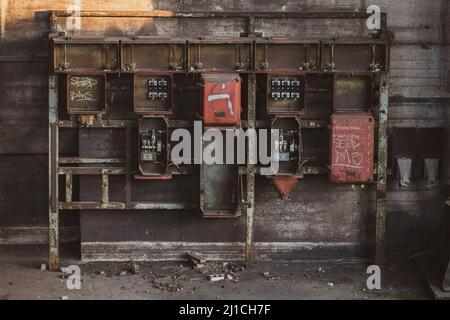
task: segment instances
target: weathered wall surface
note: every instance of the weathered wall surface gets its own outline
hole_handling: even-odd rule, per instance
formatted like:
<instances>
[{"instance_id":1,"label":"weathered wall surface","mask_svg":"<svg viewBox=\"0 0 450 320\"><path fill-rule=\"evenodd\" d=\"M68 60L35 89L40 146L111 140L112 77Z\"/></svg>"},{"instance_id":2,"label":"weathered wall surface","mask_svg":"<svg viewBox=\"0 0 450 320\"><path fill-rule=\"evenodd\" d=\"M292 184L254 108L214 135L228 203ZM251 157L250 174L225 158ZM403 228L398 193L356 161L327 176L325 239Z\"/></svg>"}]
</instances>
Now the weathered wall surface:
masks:
<instances>
[{"instance_id":1,"label":"weathered wall surface","mask_svg":"<svg viewBox=\"0 0 450 320\"><path fill-rule=\"evenodd\" d=\"M0 243L46 241L47 207L47 151L48 147L47 126L47 93L48 43L42 39L48 27L46 10L57 9L65 10L76 1L61 0L29 1L0 0L1 35L0 48L0 222ZM388 16L388 28L396 35L391 51L391 97L390 128L405 127L444 127L450 116L448 98L448 28L442 26L448 7L445 0L423 1L417 0L381 1L376 1ZM320 251L357 256L370 241L373 225L374 191L346 186L332 186L324 177L309 177L296 188L288 202L281 201L273 188L261 179L257 180L256 239L260 243L277 242L281 252L286 248L285 242L301 249L315 247L332 249ZM111 241L147 242L163 241L160 248L169 242L206 243L210 242L235 243L243 241L246 218L230 221L205 221L191 212L142 215L114 213L85 215L81 220L84 242ZM388 246L391 253L408 254L423 247L439 221L441 209L439 189L427 189L421 180L407 189L399 189L394 180L390 185L388 200ZM352 10L364 8L367 2L363 0L335 0L275 1L252 0L202 1L173 0L155 1L82 0L81 10L134 10L225 11L336 10L345 9ZM84 18L82 22L83 35L164 35L168 36L237 35L243 30L246 21L234 20L199 21L192 19L181 20L141 19L112 19ZM349 36L366 33L364 23L347 20L332 20L328 21L283 19L285 20L257 20L256 29L266 35L314 37ZM78 215L71 213L62 213L62 232L68 240L78 236ZM60 137L62 151L71 143L77 145L78 135L75 131ZM210 238L200 237L203 229L209 229Z\"/></svg>"}]
</instances>

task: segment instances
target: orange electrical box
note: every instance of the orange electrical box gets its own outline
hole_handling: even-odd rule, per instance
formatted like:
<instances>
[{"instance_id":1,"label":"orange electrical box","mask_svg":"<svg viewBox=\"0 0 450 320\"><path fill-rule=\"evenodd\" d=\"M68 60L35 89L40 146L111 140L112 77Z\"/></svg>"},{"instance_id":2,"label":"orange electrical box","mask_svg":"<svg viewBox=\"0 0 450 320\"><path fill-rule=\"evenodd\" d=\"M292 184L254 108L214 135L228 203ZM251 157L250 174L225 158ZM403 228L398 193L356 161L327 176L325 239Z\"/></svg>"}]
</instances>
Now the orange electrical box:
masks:
<instances>
[{"instance_id":1,"label":"orange electrical box","mask_svg":"<svg viewBox=\"0 0 450 320\"><path fill-rule=\"evenodd\" d=\"M330 149L330 178L332 182L339 183L368 183L373 180L374 152L374 119L370 114L362 112L344 112L333 114L331 118Z\"/></svg>"},{"instance_id":2,"label":"orange electrical box","mask_svg":"<svg viewBox=\"0 0 450 320\"><path fill-rule=\"evenodd\" d=\"M203 120L205 125L234 125L239 123L241 110L241 80L238 74L202 74L203 88L203 92L202 96L203 104Z\"/></svg>"}]
</instances>

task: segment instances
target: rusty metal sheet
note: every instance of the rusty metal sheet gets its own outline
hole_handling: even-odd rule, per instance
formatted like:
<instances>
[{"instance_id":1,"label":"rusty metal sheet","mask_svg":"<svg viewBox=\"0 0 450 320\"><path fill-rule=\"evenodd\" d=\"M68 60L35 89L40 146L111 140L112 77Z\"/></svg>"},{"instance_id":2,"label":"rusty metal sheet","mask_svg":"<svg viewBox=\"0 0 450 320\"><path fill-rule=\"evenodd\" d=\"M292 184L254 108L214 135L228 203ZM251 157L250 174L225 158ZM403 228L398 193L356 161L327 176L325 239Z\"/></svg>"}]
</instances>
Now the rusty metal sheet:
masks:
<instances>
[{"instance_id":1,"label":"rusty metal sheet","mask_svg":"<svg viewBox=\"0 0 450 320\"><path fill-rule=\"evenodd\" d=\"M247 72L252 70L252 42L245 39L235 39L229 38L227 39L189 41L188 44L188 67L190 72L204 72L208 71L217 72L219 71L224 72L236 71L241 72Z\"/></svg>"},{"instance_id":2,"label":"rusty metal sheet","mask_svg":"<svg viewBox=\"0 0 450 320\"><path fill-rule=\"evenodd\" d=\"M388 62L387 51L387 46L384 42L375 40L371 42L362 42L358 39L353 40L344 40L333 42L323 42L322 47L322 70L345 71L379 71L384 70Z\"/></svg>"},{"instance_id":3,"label":"rusty metal sheet","mask_svg":"<svg viewBox=\"0 0 450 320\"><path fill-rule=\"evenodd\" d=\"M66 79L67 89L67 114L93 115L104 114L106 113L106 79L105 75L70 74L68 74Z\"/></svg>"},{"instance_id":4,"label":"rusty metal sheet","mask_svg":"<svg viewBox=\"0 0 450 320\"><path fill-rule=\"evenodd\" d=\"M261 41L257 41L255 45L255 69L259 71L268 71L275 70L279 71L286 70L317 70L319 66L319 53L320 47L319 42L312 42L306 41L298 42L287 39L278 39L280 40Z\"/></svg>"},{"instance_id":5,"label":"rusty metal sheet","mask_svg":"<svg viewBox=\"0 0 450 320\"><path fill-rule=\"evenodd\" d=\"M186 40L166 39L158 39L146 37L141 37L131 40L122 40L120 48L121 52L121 72L159 72L163 71L184 72L186 65L185 56Z\"/></svg>"},{"instance_id":6,"label":"rusty metal sheet","mask_svg":"<svg viewBox=\"0 0 450 320\"><path fill-rule=\"evenodd\" d=\"M53 38L53 65L54 71L58 73L77 72L117 72L118 68L119 56L118 52L119 41L106 38L62 38Z\"/></svg>"},{"instance_id":7,"label":"rusty metal sheet","mask_svg":"<svg viewBox=\"0 0 450 320\"><path fill-rule=\"evenodd\" d=\"M374 119L369 113L345 113L336 113L332 115L331 120L330 145L330 178L332 182L339 183L368 183L373 180L374 160Z\"/></svg>"},{"instance_id":8,"label":"rusty metal sheet","mask_svg":"<svg viewBox=\"0 0 450 320\"><path fill-rule=\"evenodd\" d=\"M226 154L226 150L223 151L223 164L210 164L202 163L200 166L200 208L204 217L211 218L227 218L236 217L240 215L240 178L238 165L225 164ZM203 150L212 142L203 141L202 146Z\"/></svg>"},{"instance_id":9,"label":"rusty metal sheet","mask_svg":"<svg viewBox=\"0 0 450 320\"><path fill-rule=\"evenodd\" d=\"M373 106L372 95L372 75L341 75L337 74L335 78L334 83L334 94L333 107L334 111L367 111Z\"/></svg>"}]
</instances>

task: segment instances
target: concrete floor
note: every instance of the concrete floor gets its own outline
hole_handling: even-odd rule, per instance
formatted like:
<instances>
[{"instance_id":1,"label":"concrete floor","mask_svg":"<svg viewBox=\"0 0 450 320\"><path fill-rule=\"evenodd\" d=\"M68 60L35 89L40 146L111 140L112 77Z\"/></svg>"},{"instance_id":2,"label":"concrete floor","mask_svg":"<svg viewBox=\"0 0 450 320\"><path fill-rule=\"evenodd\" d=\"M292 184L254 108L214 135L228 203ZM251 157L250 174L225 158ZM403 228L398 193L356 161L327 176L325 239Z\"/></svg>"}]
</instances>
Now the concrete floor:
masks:
<instances>
[{"instance_id":1,"label":"concrete floor","mask_svg":"<svg viewBox=\"0 0 450 320\"><path fill-rule=\"evenodd\" d=\"M229 264L224 267L222 263L209 263L200 271L194 270L189 262L179 262L137 263L141 271L134 275L131 271L133 264L122 262L81 263L72 255L63 256L63 266L75 264L80 266L82 275L81 290L68 290L66 284L66 275L61 272L40 271L41 263L46 263L47 251L46 246L0 246L0 299L189 299L372 299L426 299L431 298L422 279L414 265L407 261L392 262L382 269L382 290L367 290L366 285L366 265L361 263L339 262L269 263L258 263L246 270L240 269L240 264ZM221 272L230 275L233 279L215 282L209 281L208 275ZM127 271L127 275L118 275L123 271Z\"/></svg>"}]
</instances>

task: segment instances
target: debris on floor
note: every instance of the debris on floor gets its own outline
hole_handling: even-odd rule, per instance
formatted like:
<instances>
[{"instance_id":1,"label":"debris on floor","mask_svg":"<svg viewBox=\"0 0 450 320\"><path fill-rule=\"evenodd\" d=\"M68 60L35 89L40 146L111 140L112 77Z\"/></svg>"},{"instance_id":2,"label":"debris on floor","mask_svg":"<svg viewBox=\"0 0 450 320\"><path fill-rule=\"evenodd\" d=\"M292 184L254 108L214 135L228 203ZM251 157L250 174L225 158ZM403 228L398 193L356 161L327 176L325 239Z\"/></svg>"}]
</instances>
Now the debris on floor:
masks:
<instances>
[{"instance_id":1,"label":"debris on floor","mask_svg":"<svg viewBox=\"0 0 450 320\"><path fill-rule=\"evenodd\" d=\"M119 274L119 276L126 276L127 275L127 271L126 270L122 270Z\"/></svg>"},{"instance_id":2,"label":"debris on floor","mask_svg":"<svg viewBox=\"0 0 450 320\"><path fill-rule=\"evenodd\" d=\"M266 279L270 280L274 280L278 279L273 275L269 273L271 272L263 272L262 274Z\"/></svg>"},{"instance_id":3,"label":"debris on floor","mask_svg":"<svg viewBox=\"0 0 450 320\"><path fill-rule=\"evenodd\" d=\"M140 266L138 264L134 263L132 263L131 268L131 273L135 274L139 274L141 270Z\"/></svg>"},{"instance_id":4,"label":"debris on floor","mask_svg":"<svg viewBox=\"0 0 450 320\"><path fill-rule=\"evenodd\" d=\"M187 252L186 255L187 259L192 263L193 269L205 275L208 280L213 282L226 280L231 281L238 282L238 274L244 272L245 268L241 265L237 265L230 262L222 262L208 261L198 253L194 252ZM191 278L190 281L199 280L199 279Z\"/></svg>"},{"instance_id":5,"label":"debris on floor","mask_svg":"<svg viewBox=\"0 0 450 320\"><path fill-rule=\"evenodd\" d=\"M193 265L194 269L198 270L203 268L206 262L206 259L202 258L200 254L193 252L188 252L186 255L189 260Z\"/></svg>"},{"instance_id":6,"label":"debris on floor","mask_svg":"<svg viewBox=\"0 0 450 320\"><path fill-rule=\"evenodd\" d=\"M202 268L196 268L194 269L203 274L208 280L213 282L218 281L226 280L236 282L238 282L239 278L239 274L243 272L245 269L243 266L234 264L229 262L216 262L210 261L212 262L205 262Z\"/></svg>"},{"instance_id":7,"label":"debris on floor","mask_svg":"<svg viewBox=\"0 0 450 320\"><path fill-rule=\"evenodd\" d=\"M183 290L183 286L178 282L176 277L169 276L165 276L165 277L154 279L152 280L153 286L153 287L158 289L162 291L175 292L179 292L177 291Z\"/></svg>"},{"instance_id":8,"label":"debris on floor","mask_svg":"<svg viewBox=\"0 0 450 320\"><path fill-rule=\"evenodd\" d=\"M46 264L41 264L40 269L42 271L46 271L47 269L47 268Z\"/></svg>"},{"instance_id":9,"label":"debris on floor","mask_svg":"<svg viewBox=\"0 0 450 320\"><path fill-rule=\"evenodd\" d=\"M294 292L296 297L307 298L386 299L427 298L427 292L416 273L415 265L404 262L396 265L396 269L389 272L384 280L383 292L375 290L371 291L366 289L366 265L355 263L279 263L257 262L248 271L241 262L219 261L206 260L202 269L194 270L191 261L179 262L168 261L160 262L129 261L125 262L100 262L80 263L81 281L85 281L80 290L73 290L69 292L61 275L70 275L57 272L41 272L40 267L44 258L38 257L23 264L18 262L12 269L9 257L4 254L0 254L4 261L2 267L9 270L0 281L0 300L13 300L22 298L37 299L68 299L68 301L82 299L119 299L123 298L152 299L270 299L278 298L291 300ZM133 262L139 266L140 274L132 274ZM220 281L210 281L210 276L220 275ZM122 271L126 271L125 276L118 276ZM67 260L67 265L75 263ZM200 259L207 257L203 254ZM273 276L276 280L270 280ZM43 252L47 253L44 247Z\"/></svg>"},{"instance_id":10,"label":"debris on floor","mask_svg":"<svg viewBox=\"0 0 450 320\"><path fill-rule=\"evenodd\" d=\"M225 280L225 275L223 274L215 274L217 275L211 274L213 275L209 275L209 280L213 282Z\"/></svg>"}]
</instances>

